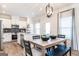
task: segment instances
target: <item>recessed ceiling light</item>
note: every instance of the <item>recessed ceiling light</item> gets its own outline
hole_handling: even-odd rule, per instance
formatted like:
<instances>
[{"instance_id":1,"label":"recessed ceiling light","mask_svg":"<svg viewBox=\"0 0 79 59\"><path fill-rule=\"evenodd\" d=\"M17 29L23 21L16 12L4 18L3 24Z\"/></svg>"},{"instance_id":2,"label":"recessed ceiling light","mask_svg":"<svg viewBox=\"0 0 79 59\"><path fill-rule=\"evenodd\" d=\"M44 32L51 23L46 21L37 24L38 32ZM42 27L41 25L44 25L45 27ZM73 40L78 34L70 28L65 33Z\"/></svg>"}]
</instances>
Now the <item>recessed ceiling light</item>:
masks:
<instances>
[{"instance_id":1,"label":"recessed ceiling light","mask_svg":"<svg viewBox=\"0 0 79 59\"><path fill-rule=\"evenodd\" d=\"M6 5L2 5L2 8L6 8L7 6Z\"/></svg>"}]
</instances>

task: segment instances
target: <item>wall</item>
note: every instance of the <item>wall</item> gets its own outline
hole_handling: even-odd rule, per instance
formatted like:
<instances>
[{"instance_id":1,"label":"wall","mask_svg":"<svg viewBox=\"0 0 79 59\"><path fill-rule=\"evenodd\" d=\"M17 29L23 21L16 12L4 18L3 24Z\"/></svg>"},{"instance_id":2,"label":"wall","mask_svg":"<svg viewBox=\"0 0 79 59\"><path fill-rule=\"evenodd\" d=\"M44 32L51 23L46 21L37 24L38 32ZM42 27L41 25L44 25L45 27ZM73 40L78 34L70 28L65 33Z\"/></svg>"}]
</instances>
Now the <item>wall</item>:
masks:
<instances>
[{"instance_id":1,"label":"wall","mask_svg":"<svg viewBox=\"0 0 79 59\"><path fill-rule=\"evenodd\" d=\"M33 18L33 23L35 26L35 23L40 22L40 27L41 25L40 32L41 34L45 34L45 24L46 22L50 22L51 28L50 30L52 35L57 35L57 14L53 14L52 17L48 18L47 19L46 15L40 16L39 17L37 16ZM35 33L35 28L34 31Z\"/></svg>"}]
</instances>

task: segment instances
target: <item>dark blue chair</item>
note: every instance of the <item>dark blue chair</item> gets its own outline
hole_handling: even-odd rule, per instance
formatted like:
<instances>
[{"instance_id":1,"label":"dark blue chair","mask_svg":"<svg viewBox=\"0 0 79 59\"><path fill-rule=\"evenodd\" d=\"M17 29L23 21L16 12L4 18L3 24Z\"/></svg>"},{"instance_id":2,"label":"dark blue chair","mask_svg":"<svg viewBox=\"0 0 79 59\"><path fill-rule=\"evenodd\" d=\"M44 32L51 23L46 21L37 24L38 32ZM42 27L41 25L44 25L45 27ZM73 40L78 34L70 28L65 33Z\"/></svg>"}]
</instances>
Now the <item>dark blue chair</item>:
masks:
<instances>
[{"instance_id":1,"label":"dark blue chair","mask_svg":"<svg viewBox=\"0 0 79 59\"><path fill-rule=\"evenodd\" d=\"M54 56L65 56L69 51L70 53L70 57L71 55L71 47L67 47L63 45L59 45L55 50L54 48L54 53L55 51Z\"/></svg>"},{"instance_id":2,"label":"dark blue chair","mask_svg":"<svg viewBox=\"0 0 79 59\"><path fill-rule=\"evenodd\" d=\"M69 51L70 53L70 57L71 55L71 47L67 47L63 45L59 45L56 49L48 51L45 55L48 56L65 56Z\"/></svg>"}]
</instances>

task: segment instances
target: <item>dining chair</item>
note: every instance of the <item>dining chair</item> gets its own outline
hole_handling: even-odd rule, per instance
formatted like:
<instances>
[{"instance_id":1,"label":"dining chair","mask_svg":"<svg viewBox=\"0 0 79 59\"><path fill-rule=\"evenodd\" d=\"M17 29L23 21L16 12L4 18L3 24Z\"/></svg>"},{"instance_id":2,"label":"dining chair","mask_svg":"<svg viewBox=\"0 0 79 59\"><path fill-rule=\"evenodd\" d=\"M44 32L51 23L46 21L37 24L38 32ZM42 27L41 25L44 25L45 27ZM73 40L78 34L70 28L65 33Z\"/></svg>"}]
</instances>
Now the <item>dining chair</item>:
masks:
<instances>
[{"instance_id":1,"label":"dining chair","mask_svg":"<svg viewBox=\"0 0 79 59\"><path fill-rule=\"evenodd\" d=\"M55 50L54 48L55 53L54 56L63 56L67 55L68 51L70 56L71 56L71 47L67 47L63 45L59 45Z\"/></svg>"},{"instance_id":2,"label":"dining chair","mask_svg":"<svg viewBox=\"0 0 79 59\"><path fill-rule=\"evenodd\" d=\"M27 41L23 40L24 44L25 52L26 57L28 53L31 57L33 55L31 50L30 43L31 42Z\"/></svg>"},{"instance_id":3,"label":"dining chair","mask_svg":"<svg viewBox=\"0 0 79 59\"><path fill-rule=\"evenodd\" d=\"M33 56L33 55L36 56L41 55L41 52L40 51L33 48L31 48L31 45L29 41L23 40L24 44L25 51L25 55L28 56L28 55Z\"/></svg>"},{"instance_id":4,"label":"dining chair","mask_svg":"<svg viewBox=\"0 0 79 59\"><path fill-rule=\"evenodd\" d=\"M66 47L63 45L61 46L60 46L52 50L51 50L44 55L49 56L66 56L69 51L69 55L71 56L71 47Z\"/></svg>"},{"instance_id":5,"label":"dining chair","mask_svg":"<svg viewBox=\"0 0 79 59\"><path fill-rule=\"evenodd\" d=\"M31 36L34 38L32 39L40 39L40 35Z\"/></svg>"},{"instance_id":6,"label":"dining chair","mask_svg":"<svg viewBox=\"0 0 79 59\"><path fill-rule=\"evenodd\" d=\"M60 38L61 38L65 39L65 35L60 34L59 33L57 37ZM61 45L65 45L61 43L55 46L57 46L57 47Z\"/></svg>"},{"instance_id":7,"label":"dining chair","mask_svg":"<svg viewBox=\"0 0 79 59\"><path fill-rule=\"evenodd\" d=\"M65 35L58 34L58 38L65 38Z\"/></svg>"},{"instance_id":8,"label":"dining chair","mask_svg":"<svg viewBox=\"0 0 79 59\"><path fill-rule=\"evenodd\" d=\"M32 40L37 40L41 38L41 36L39 35L35 35L31 37L34 39ZM37 50L41 50L41 48L37 47L39 46L33 45L35 49L36 47Z\"/></svg>"},{"instance_id":9,"label":"dining chair","mask_svg":"<svg viewBox=\"0 0 79 59\"><path fill-rule=\"evenodd\" d=\"M54 52L53 49L51 54L51 51L48 51L48 54L45 55L49 56L53 56L51 55L56 56L65 56L69 51L70 53L70 57L71 55L71 47L68 47L64 45L60 44L56 45L57 47L58 48L54 48ZM65 38L65 35L58 35L58 38Z\"/></svg>"},{"instance_id":10,"label":"dining chair","mask_svg":"<svg viewBox=\"0 0 79 59\"><path fill-rule=\"evenodd\" d=\"M20 45L23 49L24 46L23 41L24 39L24 35L22 34L20 34Z\"/></svg>"}]
</instances>

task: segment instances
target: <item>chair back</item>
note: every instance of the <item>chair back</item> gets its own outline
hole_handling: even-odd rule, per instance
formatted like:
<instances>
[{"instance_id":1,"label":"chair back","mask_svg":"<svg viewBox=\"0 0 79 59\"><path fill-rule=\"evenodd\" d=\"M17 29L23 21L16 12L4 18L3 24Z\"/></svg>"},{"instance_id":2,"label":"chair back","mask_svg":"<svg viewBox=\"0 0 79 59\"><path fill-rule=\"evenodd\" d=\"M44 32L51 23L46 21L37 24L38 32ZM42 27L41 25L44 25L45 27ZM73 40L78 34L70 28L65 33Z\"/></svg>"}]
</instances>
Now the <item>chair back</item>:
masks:
<instances>
[{"instance_id":1,"label":"chair back","mask_svg":"<svg viewBox=\"0 0 79 59\"><path fill-rule=\"evenodd\" d=\"M65 38L65 35L58 34L58 38Z\"/></svg>"},{"instance_id":2,"label":"chair back","mask_svg":"<svg viewBox=\"0 0 79 59\"><path fill-rule=\"evenodd\" d=\"M20 44L23 49L24 46L24 42L23 44L24 36L23 34L20 34Z\"/></svg>"},{"instance_id":3,"label":"chair back","mask_svg":"<svg viewBox=\"0 0 79 59\"><path fill-rule=\"evenodd\" d=\"M24 35L22 34L20 34L20 39L24 39Z\"/></svg>"},{"instance_id":4,"label":"chair back","mask_svg":"<svg viewBox=\"0 0 79 59\"><path fill-rule=\"evenodd\" d=\"M32 37L34 38L32 39L40 39L40 35L36 35Z\"/></svg>"},{"instance_id":5,"label":"chair back","mask_svg":"<svg viewBox=\"0 0 79 59\"><path fill-rule=\"evenodd\" d=\"M26 57L28 53L31 57L32 56L32 52L30 44L30 42L28 41L23 40L25 49L25 50Z\"/></svg>"}]
</instances>

